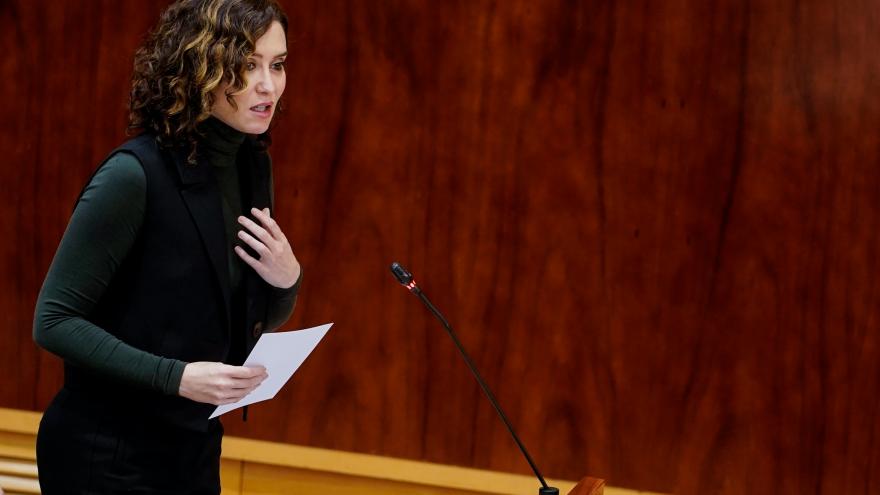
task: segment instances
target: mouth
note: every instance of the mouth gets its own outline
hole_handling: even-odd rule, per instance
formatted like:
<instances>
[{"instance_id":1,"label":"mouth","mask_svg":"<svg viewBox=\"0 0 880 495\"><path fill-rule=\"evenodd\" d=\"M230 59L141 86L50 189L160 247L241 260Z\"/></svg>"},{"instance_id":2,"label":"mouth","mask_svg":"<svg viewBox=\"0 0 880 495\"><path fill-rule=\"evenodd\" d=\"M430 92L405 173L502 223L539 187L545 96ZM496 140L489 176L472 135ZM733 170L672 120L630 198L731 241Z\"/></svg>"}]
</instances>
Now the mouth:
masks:
<instances>
[{"instance_id":1,"label":"mouth","mask_svg":"<svg viewBox=\"0 0 880 495\"><path fill-rule=\"evenodd\" d=\"M272 103L262 103L251 107L250 106L250 110L255 112L259 114L264 114L264 116L269 115L271 112L272 107Z\"/></svg>"}]
</instances>

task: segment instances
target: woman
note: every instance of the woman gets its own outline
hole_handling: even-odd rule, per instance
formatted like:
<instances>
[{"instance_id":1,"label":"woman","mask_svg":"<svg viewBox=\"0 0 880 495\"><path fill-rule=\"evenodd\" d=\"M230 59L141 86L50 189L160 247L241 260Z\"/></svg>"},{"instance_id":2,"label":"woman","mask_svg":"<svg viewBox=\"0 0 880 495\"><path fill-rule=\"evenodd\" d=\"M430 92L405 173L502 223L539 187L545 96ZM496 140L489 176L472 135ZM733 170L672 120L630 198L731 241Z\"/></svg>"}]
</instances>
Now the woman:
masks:
<instances>
[{"instance_id":1,"label":"woman","mask_svg":"<svg viewBox=\"0 0 880 495\"><path fill-rule=\"evenodd\" d=\"M262 332L276 329L292 314L302 272L287 240L272 217L272 174L267 150L269 126L285 87L286 16L274 0L181 0L170 6L136 56L130 103L130 126L144 132L112 152L84 188L45 280L36 306L34 341L65 360L65 384L43 416L38 436L37 455L41 487L45 495L90 493L219 494L220 422L207 419L215 406L241 400L266 377L265 369L240 366Z\"/></svg>"}]
</instances>

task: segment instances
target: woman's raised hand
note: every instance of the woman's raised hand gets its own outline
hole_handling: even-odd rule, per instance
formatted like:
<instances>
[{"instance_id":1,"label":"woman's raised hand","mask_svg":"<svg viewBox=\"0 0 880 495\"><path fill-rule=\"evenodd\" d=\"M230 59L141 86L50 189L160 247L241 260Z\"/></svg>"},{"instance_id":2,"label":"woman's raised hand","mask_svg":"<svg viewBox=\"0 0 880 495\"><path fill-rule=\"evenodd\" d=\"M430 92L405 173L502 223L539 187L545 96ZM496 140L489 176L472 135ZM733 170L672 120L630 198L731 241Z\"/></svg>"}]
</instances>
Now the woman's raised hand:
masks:
<instances>
[{"instance_id":1,"label":"woman's raised hand","mask_svg":"<svg viewBox=\"0 0 880 495\"><path fill-rule=\"evenodd\" d=\"M234 403L243 398L257 387L268 375L264 367L252 367L234 366L216 362L195 362L187 364L184 370L179 389L179 395L197 402L219 405Z\"/></svg>"},{"instance_id":2,"label":"woman's raised hand","mask_svg":"<svg viewBox=\"0 0 880 495\"><path fill-rule=\"evenodd\" d=\"M251 256L246 250L239 246L235 246L235 252L269 284L279 288L288 288L294 285L300 274L300 266L285 235L271 216L268 208L261 210L252 207L251 212L260 224L244 216L238 218L239 223L246 229L239 231L238 237L248 245L259 257L258 259Z\"/></svg>"}]
</instances>

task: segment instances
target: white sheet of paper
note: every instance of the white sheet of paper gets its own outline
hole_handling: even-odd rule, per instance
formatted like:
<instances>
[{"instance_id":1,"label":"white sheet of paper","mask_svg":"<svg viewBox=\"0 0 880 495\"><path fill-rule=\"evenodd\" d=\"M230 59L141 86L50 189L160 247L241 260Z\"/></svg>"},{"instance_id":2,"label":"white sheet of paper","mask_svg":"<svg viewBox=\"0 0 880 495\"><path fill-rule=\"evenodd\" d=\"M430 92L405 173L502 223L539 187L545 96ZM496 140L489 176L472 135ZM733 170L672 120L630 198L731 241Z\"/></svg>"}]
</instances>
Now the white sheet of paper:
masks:
<instances>
[{"instance_id":1,"label":"white sheet of paper","mask_svg":"<svg viewBox=\"0 0 880 495\"><path fill-rule=\"evenodd\" d=\"M241 407L258 402L271 399L275 396L301 365L325 335L333 323L323 325L307 329L293 331L266 333L262 335L246 360L243 366L262 366L266 368L268 376L255 390L237 402L229 404L218 406L210 418L216 417Z\"/></svg>"}]
</instances>

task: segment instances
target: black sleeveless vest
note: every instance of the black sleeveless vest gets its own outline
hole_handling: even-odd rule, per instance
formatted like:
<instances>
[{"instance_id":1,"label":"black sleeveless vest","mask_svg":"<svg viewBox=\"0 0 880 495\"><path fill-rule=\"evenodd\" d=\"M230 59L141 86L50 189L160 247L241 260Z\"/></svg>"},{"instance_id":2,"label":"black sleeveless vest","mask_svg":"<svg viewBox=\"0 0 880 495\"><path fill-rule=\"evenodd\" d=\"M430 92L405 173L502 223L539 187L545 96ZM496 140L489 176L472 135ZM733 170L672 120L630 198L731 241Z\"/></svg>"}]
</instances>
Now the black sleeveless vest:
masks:
<instances>
[{"instance_id":1,"label":"black sleeveless vest","mask_svg":"<svg viewBox=\"0 0 880 495\"><path fill-rule=\"evenodd\" d=\"M269 287L252 269L245 268L243 298L232 298L229 278L226 235L219 188L214 179L210 164L199 159L195 165L186 163L186 153L161 149L152 135L144 134L125 143L107 157L122 151L135 155L146 175L146 206L144 220L134 245L88 320L136 348L161 356L189 362L202 361L240 362L251 350L266 324ZM208 426L208 417L215 406L128 385L83 368L65 363L65 388L85 393L121 414L149 421L156 419L187 428L204 431ZM270 207L270 164L268 156L248 137L242 145L237 157L244 210ZM233 339L244 342L244 356L229 356Z\"/></svg>"}]
</instances>

